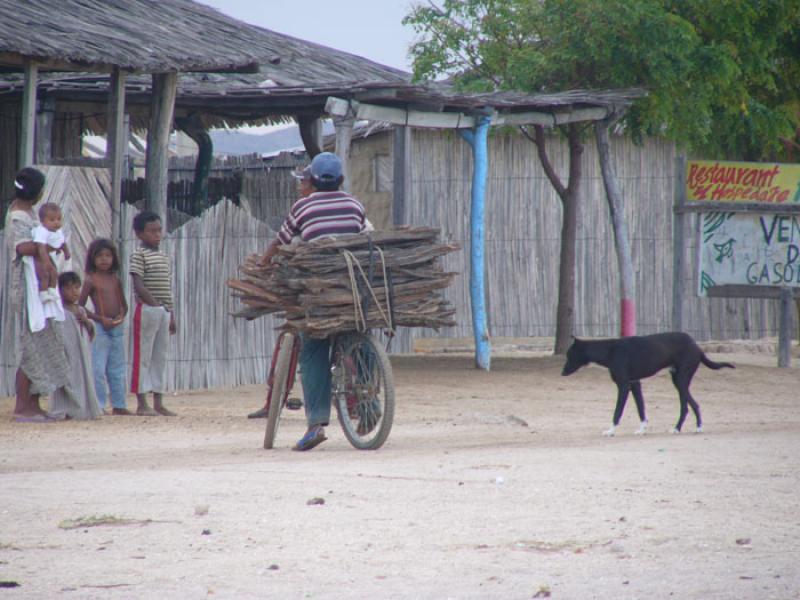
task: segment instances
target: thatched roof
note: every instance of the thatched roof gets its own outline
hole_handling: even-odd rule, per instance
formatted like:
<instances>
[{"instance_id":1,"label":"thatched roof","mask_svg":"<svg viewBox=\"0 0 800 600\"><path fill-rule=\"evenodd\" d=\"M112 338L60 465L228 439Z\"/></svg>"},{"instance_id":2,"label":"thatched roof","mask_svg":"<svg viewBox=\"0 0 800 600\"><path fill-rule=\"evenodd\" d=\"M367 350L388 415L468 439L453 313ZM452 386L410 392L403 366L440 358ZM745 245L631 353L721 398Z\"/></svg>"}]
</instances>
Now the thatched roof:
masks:
<instances>
[{"instance_id":1,"label":"thatched roof","mask_svg":"<svg viewBox=\"0 0 800 600\"><path fill-rule=\"evenodd\" d=\"M176 115L195 114L205 126L235 126L246 122L254 124L279 121L296 114L321 114L328 96L361 93L378 88L409 85L411 74L375 62L359 56L237 21L237 39L243 39L248 52L259 64L259 71L251 73L180 73ZM108 87L108 76L84 73L69 75L59 74L41 75L38 88L40 97L51 96L63 100L104 103ZM146 126L151 82L148 76L128 76L126 83L126 102L134 127ZM0 80L0 95L20 93L23 79L11 73ZM91 131L99 132L104 129L104 116L86 122ZM1 7L10 0L0 0ZM4 27L0 23L0 36Z\"/></svg>"},{"instance_id":2,"label":"thatched roof","mask_svg":"<svg viewBox=\"0 0 800 600\"><path fill-rule=\"evenodd\" d=\"M446 84L413 84L409 73L381 65L368 59L248 24L238 22L237 39L246 39L246 47L259 63L259 71L254 73L182 73L179 78L175 112L176 118L191 116L206 128L285 121L296 116L324 116L326 100L332 96L394 108L470 114L488 109L499 112L512 113L534 111L555 114L586 108L612 109L627 106L643 93L639 90L591 91L572 91L559 94L531 95L509 92L485 94L463 94ZM97 134L105 129L105 108L108 86L107 75L44 76L39 84L39 97L54 97L60 102L88 102L97 104L100 109L84 121L86 127ZM126 103L133 127L138 130L147 126L152 79L144 76L133 76L126 79ZM21 92L21 78L7 77L0 81L0 102L4 94L12 96ZM146 0L124 0L133 3Z\"/></svg>"},{"instance_id":3,"label":"thatched roof","mask_svg":"<svg viewBox=\"0 0 800 600\"><path fill-rule=\"evenodd\" d=\"M252 39L251 26L223 14L207 6L187 0L0 0L0 67L19 68L27 57L41 63L40 69L108 71L115 67L142 72L255 70L257 61L251 49Z\"/></svg>"},{"instance_id":4,"label":"thatched roof","mask_svg":"<svg viewBox=\"0 0 800 600\"><path fill-rule=\"evenodd\" d=\"M410 73L380 64L363 57L249 24L248 38L250 50L257 58L260 64L259 72L252 74L209 76L195 75L192 87L196 89L216 89L221 81L228 90L240 87L314 87L353 82L388 83L409 82L411 77ZM309 26L309 37L314 35L314 26ZM183 85L188 86L190 77L185 77Z\"/></svg>"}]
</instances>

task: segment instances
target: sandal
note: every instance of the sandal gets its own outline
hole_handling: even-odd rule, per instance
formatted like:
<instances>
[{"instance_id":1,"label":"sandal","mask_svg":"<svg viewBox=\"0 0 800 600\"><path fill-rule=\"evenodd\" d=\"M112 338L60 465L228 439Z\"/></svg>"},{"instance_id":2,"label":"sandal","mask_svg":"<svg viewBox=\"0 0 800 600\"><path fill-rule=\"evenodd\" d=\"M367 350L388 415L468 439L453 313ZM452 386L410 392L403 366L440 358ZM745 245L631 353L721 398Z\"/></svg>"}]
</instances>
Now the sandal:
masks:
<instances>
[{"instance_id":1,"label":"sandal","mask_svg":"<svg viewBox=\"0 0 800 600\"><path fill-rule=\"evenodd\" d=\"M316 425L309 428L306 434L297 442L293 448L296 451L306 451L315 447L327 439L325 435L323 427L319 425Z\"/></svg>"}]
</instances>

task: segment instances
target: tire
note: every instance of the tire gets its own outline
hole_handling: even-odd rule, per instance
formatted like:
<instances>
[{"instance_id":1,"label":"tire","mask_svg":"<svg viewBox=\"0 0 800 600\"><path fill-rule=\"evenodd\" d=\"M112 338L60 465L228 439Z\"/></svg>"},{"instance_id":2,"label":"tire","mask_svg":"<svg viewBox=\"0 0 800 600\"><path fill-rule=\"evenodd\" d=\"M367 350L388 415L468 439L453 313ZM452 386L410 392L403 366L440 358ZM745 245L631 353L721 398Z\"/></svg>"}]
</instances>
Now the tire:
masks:
<instances>
[{"instance_id":1,"label":"tire","mask_svg":"<svg viewBox=\"0 0 800 600\"><path fill-rule=\"evenodd\" d=\"M334 357L332 380L332 399L337 409L339 420L346 438L355 448L363 450L376 450L384 444L392 427L395 408L395 400L392 367L385 349L370 334L352 333L337 339Z\"/></svg>"},{"instance_id":2,"label":"tire","mask_svg":"<svg viewBox=\"0 0 800 600\"><path fill-rule=\"evenodd\" d=\"M286 394L286 388L289 377L289 371L295 338L293 334L287 332L281 339L273 374L273 384L269 392L269 405L263 449L272 449L277 432L279 419L283 406L283 399Z\"/></svg>"}]
</instances>

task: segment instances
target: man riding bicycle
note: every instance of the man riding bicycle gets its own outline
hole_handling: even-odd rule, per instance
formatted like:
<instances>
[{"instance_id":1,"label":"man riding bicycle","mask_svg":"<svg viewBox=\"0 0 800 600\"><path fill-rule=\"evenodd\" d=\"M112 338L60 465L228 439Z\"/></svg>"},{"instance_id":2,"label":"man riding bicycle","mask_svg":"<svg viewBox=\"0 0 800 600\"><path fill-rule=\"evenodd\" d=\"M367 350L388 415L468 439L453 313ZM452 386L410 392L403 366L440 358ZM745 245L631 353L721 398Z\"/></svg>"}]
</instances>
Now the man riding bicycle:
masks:
<instances>
[{"instance_id":1,"label":"man riding bicycle","mask_svg":"<svg viewBox=\"0 0 800 600\"><path fill-rule=\"evenodd\" d=\"M303 241L309 241L320 237L363 232L367 225L365 210L361 202L340 189L344 179L341 161L334 153L322 152L313 159L310 166L310 181L313 191L308 195L296 201L282 225L275 240L271 242L262 258L263 264L269 264L281 245L291 243L293 237L298 236ZM329 424L331 409L330 339L314 339L301 334L302 344L299 361L308 430L292 449L299 451L310 450L326 440L324 428Z\"/></svg>"}]
</instances>

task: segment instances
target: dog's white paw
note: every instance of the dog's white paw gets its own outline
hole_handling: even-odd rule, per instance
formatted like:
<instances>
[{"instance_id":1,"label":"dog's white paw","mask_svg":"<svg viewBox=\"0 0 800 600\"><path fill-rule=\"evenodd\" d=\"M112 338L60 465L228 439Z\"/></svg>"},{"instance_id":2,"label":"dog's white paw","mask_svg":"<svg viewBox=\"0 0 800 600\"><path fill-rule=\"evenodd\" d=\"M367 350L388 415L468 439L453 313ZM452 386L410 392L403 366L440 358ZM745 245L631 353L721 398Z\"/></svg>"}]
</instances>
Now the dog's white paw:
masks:
<instances>
[{"instance_id":1,"label":"dog's white paw","mask_svg":"<svg viewBox=\"0 0 800 600\"><path fill-rule=\"evenodd\" d=\"M603 435L607 437L614 437L615 433L616 427L612 425L609 429L603 432Z\"/></svg>"},{"instance_id":2,"label":"dog's white paw","mask_svg":"<svg viewBox=\"0 0 800 600\"><path fill-rule=\"evenodd\" d=\"M646 421L642 421L639 426L635 432L634 431L635 435L645 435L648 424L649 423Z\"/></svg>"},{"instance_id":3,"label":"dog's white paw","mask_svg":"<svg viewBox=\"0 0 800 600\"><path fill-rule=\"evenodd\" d=\"M673 427L670 431L671 434L679 434L682 432L675 427Z\"/></svg>"}]
</instances>

